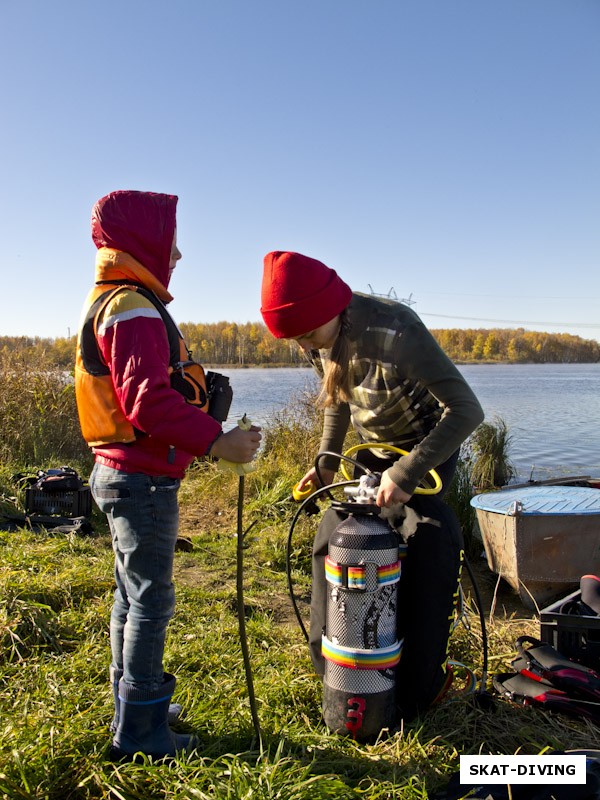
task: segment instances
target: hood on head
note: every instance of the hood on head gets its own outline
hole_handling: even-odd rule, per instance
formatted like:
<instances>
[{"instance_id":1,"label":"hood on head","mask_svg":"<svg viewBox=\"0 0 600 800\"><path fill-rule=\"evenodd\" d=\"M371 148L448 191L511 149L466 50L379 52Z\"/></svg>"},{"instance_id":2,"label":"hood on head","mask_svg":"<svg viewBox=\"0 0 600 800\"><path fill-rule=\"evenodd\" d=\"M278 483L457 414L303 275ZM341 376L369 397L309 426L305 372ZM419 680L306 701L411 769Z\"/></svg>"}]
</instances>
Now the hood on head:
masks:
<instances>
[{"instance_id":1,"label":"hood on head","mask_svg":"<svg viewBox=\"0 0 600 800\"><path fill-rule=\"evenodd\" d=\"M92 211L92 238L97 248L107 247L127 252L147 269L167 288L169 281L169 264L176 223L177 196L158 193L129 190L120 190L112 192L98 200Z\"/></svg>"}]
</instances>

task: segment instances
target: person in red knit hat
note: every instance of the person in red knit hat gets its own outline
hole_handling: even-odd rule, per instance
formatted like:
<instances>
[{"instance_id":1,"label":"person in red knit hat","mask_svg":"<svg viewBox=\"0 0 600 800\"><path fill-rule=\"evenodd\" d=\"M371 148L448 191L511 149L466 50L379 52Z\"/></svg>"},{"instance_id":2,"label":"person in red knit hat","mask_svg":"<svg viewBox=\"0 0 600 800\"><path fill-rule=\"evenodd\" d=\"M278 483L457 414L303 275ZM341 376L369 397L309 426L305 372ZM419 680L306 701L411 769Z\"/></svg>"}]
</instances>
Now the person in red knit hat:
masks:
<instances>
[{"instance_id":1,"label":"person in red knit hat","mask_svg":"<svg viewBox=\"0 0 600 800\"><path fill-rule=\"evenodd\" d=\"M323 380L320 400L324 406L324 423L319 452L341 453L350 423L362 443L389 444L408 452L406 457L368 448L356 454L360 463L381 476L376 499L407 546L398 595L398 638L404 637L402 657L397 671L397 716L407 721L426 710L450 686L451 674L447 665L448 639L458 590L463 553L462 532L453 512L442 499L455 471L460 445L483 419L483 411L469 385L413 310L398 301L354 292L333 269L315 259L295 252L273 251L265 255L260 312L268 329L277 338L295 339ZM325 626L326 588L324 563L330 536L343 517L331 507L324 515L314 540L310 632L311 659L319 676L325 672L321 641ZM298 489L332 483L340 460L332 456L324 456L299 480ZM433 468L442 480L442 490L436 495L413 494L416 488Z\"/></svg>"}]
</instances>

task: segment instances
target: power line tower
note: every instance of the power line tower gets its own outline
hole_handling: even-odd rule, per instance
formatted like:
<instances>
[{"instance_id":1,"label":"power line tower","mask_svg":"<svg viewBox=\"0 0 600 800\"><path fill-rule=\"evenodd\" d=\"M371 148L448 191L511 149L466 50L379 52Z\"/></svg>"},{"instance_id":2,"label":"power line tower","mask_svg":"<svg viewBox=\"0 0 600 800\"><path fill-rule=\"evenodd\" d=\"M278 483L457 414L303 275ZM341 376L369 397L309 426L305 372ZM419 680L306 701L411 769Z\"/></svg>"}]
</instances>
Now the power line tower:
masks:
<instances>
[{"instance_id":1,"label":"power line tower","mask_svg":"<svg viewBox=\"0 0 600 800\"><path fill-rule=\"evenodd\" d=\"M371 284L367 284L369 288L372 295L385 298L394 300L397 302L410 306L415 305L416 301L412 299L413 295L412 292L408 298L398 298L397 294L393 286L389 289L388 293L378 293L374 291Z\"/></svg>"}]
</instances>

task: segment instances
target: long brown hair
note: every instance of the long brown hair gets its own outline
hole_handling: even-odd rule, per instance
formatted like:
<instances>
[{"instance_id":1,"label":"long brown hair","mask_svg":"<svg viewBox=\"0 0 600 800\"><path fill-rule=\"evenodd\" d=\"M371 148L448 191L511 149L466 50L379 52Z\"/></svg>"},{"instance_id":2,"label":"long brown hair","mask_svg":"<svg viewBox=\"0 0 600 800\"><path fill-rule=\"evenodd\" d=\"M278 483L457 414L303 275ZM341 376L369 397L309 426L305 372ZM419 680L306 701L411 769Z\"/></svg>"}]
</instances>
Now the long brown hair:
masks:
<instances>
[{"instance_id":1,"label":"long brown hair","mask_svg":"<svg viewBox=\"0 0 600 800\"><path fill-rule=\"evenodd\" d=\"M350 374L351 343L349 336L350 323L348 317L347 308L340 313L340 328L336 339L333 345L327 366L319 398L320 403L326 408L344 402L348 402L351 397Z\"/></svg>"}]
</instances>

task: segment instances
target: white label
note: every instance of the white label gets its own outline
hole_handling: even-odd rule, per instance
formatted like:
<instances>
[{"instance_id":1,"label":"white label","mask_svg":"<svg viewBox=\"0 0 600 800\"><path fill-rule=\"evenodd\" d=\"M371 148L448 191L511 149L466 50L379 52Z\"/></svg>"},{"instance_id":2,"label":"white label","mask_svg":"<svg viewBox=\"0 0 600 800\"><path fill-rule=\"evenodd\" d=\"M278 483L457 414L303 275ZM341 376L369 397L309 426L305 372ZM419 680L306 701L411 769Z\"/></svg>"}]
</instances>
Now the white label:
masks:
<instances>
[{"instance_id":1,"label":"white label","mask_svg":"<svg viewBox=\"0 0 600 800\"><path fill-rule=\"evenodd\" d=\"M485 784L558 784L573 785L586 783L586 756L582 754L578 755L559 755L548 754L535 756L525 755L460 755L460 783L476 785Z\"/></svg>"}]
</instances>

